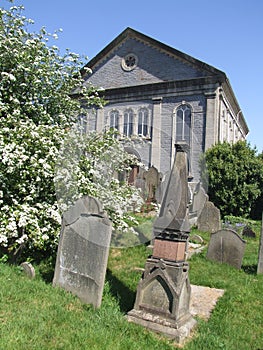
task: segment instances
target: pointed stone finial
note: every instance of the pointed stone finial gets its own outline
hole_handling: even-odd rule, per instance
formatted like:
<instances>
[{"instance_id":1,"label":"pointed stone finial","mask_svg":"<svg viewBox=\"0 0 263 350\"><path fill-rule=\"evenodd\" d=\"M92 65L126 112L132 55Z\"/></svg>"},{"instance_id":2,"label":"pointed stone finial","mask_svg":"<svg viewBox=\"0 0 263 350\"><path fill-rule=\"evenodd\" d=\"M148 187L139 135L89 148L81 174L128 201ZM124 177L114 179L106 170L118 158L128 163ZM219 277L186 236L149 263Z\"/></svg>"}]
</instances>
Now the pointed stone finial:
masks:
<instances>
[{"instance_id":1,"label":"pointed stone finial","mask_svg":"<svg viewBox=\"0 0 263 350\"><path fill-rule=\"evenodd\" d=\"M176 237L183 240L187 240L187 236L190 231L190 225L188 217L188 204L189 200L188 183L187 179L188 175L188 166L187 153L189 150L189 145L183 142L175 145L176 149L176 154L175 159L163 199L159 215L154 224L154 235L155 237L159 235L163 236L168 236L172 239Z\"/></svg>"}]
</instances>

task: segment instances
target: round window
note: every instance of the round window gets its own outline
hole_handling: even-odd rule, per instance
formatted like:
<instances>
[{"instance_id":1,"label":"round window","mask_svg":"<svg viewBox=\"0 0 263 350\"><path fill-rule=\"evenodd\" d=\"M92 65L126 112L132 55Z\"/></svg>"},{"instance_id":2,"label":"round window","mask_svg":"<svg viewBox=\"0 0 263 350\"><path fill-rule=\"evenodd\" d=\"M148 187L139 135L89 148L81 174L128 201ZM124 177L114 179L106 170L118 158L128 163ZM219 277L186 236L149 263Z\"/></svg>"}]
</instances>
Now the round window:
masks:
<instances>
[{"instance_id":1,"label":"round window","mask_svg":"<svg viewBox=\"0 0 263 350\"><path fill-rule=\"evenodd\" d=\"M137 56L132 53L129 53L123 58L121 63L122 67L125 71L130 71L134 69L137 66L138 60Z\"/></svg>"}]
</instances>

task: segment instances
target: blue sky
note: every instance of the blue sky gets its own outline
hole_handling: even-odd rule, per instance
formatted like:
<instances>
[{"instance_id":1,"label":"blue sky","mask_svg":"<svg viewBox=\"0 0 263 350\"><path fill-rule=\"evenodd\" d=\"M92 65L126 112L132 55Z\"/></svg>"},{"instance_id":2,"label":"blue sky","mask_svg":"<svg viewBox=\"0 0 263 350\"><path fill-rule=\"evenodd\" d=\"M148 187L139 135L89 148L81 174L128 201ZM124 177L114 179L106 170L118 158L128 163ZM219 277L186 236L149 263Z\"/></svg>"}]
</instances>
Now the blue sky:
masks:
<instances>
[{"instance_id":1,"label":"blue sky","mask_svg":"<svg viewBox=\"0 0 263 350\"><path fill-rule=\"evenodd\" d=\"M109 0L92 1L86 0L15 0L14 5L22 4L25 8L24 14L35 21L34 31L44 25L50 33L60 28L64 29L56 43L61 50L68 48L75 53L86 55L91 59L126 28L130 27L196 58L225 72L228 77L247 122L250 132L247 138L251 145L257 147L258 151L263 151L263 109L261 105L263 101L263 0L222 0L218 1L204 0L164 0L156 2L151 0L135 0L131 1ZM5 0L0 0L1 6L7 8L11 5Z\"/></svg>"}]
</instances>

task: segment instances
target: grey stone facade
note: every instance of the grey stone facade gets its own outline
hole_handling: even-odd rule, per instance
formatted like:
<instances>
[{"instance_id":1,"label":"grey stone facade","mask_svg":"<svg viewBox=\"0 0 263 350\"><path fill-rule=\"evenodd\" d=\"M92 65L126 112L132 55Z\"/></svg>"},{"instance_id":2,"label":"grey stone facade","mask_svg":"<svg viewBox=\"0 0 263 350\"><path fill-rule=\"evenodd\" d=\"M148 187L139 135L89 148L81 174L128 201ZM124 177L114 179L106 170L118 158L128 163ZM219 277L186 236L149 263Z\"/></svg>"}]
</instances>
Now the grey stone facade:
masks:
<instances>
[{"instance_id":1,"label":"grey stone facade","mask_svg":"<svg viewBox=\"0 0 263 350\"><path fill-rule=\"evenodd\" d=\"M87 123L87 131L92 130L102 131L115 123L120 133L133 137L143 138L143 144L138 145L135 141L133 146L129 145L129 152L134 152L147 168L154 165L163 175L171 169L175 153L174 143L185 139L190 146L189 157L189 180L193 185L199 182L199 163L200 155L207 149L216 143L225 140L232 142L245 138L248 132L248 128L229 81L224 72L217 69L132 29L127 28L87 64L93 73L87 75L83 72L85 83L104 88L103 95L108 102L105 107L90 113Z\"/></svg>"}]
</instances>

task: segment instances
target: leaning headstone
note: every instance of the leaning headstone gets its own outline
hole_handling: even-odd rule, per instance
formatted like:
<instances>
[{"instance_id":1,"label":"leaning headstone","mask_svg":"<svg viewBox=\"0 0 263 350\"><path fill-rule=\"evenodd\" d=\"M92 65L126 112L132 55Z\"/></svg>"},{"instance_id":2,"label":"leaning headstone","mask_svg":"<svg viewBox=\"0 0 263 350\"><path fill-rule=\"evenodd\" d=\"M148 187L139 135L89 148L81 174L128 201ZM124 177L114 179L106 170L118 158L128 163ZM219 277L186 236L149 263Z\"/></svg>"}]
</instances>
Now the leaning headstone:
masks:
<instances>
[{"instance_id":1,"label":"leaning headstone","mask_svg":"<svg viewBox=\"0 0 263 350\"><path fill-rule=\"evenodd\" d=\"M226 263L240 270L242 263L242 259L243 259L246 242L239 236L237 232L228 229L224 229L217 232L211 234L210 242L209 242L207 254L207 259L215 261L221 263Z\"/></svg>"},{"instance_id":2,"label":"leaning headstone","mask_svg":"<svg viewBox=\"0 0 263 350\"><path fill-rule=\"evenodd\" d=\"M190 300L191 290L188 273L189 267L188 263L185 261L187 244L190 228L188 217L187 153L185 149L186 145L176 145L176 155L173 167L163 199L159 216L154 223L153 233L155 237L152 256L147 259L143 276L138 285L137 290L136 299L133 310L128 313L128 320L136 323L154 331L164 334L173 339L178 343L182 343L189 334L196 323L190 312Z\"/></svg>"},{"instance_id":3,"label":"leaning headstone","mask_svg":"<svg viewBox=\"0 0 263 350\"><path fill-rule=\"evenodd\" d=\"M203 238L199 235L195 234L193 235L188 239L191 241L191 242L199 244L203 244L204 242Z\"/></svg>"},{"instance_id":4,"label":"leaning headstone","mask_svg":"<svg viewBox=\"0 0 263 350\"><path fill-rule=\"evenodd\" d=\"M202 211L198 218L197 223L198 230L212 233L217 231L221 229L221 221L220 211L212 202L208 201L207 201L204 206Z\"/></svg>"},{"instance_id":5,"label":"leaning headstone","mask_svg":"<svg viewBox=\"0 0 263 350\"><path fill-rule=\"evenodd\" d=\"M84 303L91 304L95 307L99 307L101 303L107 265L111 235L111 224L107 216L103 210L101 204L98 200L88 196L86 196L77 200L75 204L63 215L62 227L61 232L57 256L53 285L62 287L66 290L71 292L79 297Z\"/></svg>"},{"instance_id":6,"label":"leaning headstone","mask_svg":"<svg viewBox=\"0 0 263 350\"><path fill-rule=\"evenodd\" d=\"M35 278L35 270L31 263L25 262L21 263L20 265L26 275L31 279Z\"/></svg>"},{"instance_id":7,"label":"leaning headstone","mask_svg":"<svg viewBox=\"0 0 263 350\"><path fill-rule=\"evenodd\" d=\"M262 221L260 240L259 247L258 260L257 273L259 274L263 274L263 211L262 214Z\"/></svg>"}]
</instances>

